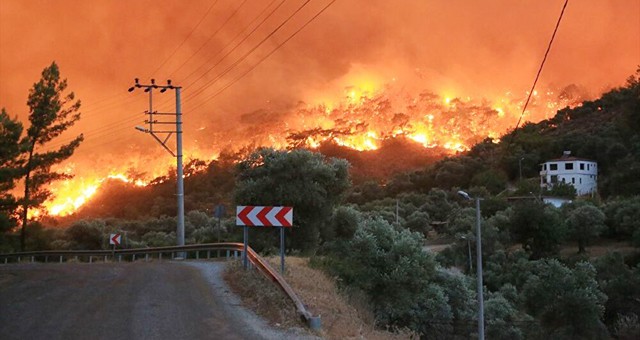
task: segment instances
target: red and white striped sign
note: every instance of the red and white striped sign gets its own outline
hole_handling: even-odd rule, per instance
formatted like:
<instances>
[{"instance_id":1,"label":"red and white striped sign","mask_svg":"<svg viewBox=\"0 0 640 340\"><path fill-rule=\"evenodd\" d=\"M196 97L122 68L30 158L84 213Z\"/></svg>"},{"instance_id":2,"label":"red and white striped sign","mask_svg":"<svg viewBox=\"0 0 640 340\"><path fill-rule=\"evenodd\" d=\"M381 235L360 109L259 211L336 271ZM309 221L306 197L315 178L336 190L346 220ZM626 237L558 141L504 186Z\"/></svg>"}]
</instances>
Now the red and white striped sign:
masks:
<instances>
[{"instance_id":1,"label":"red and white striped sign","mask_svg":"<svg viewBox=\"0 0 640 340\"><path fill-rule=\"evenodd\" d=\"M271 206L237 206L236 211L236 225L241 226L274 226L291 227L293 218L293 207Z\"/></svg>"},{"instance_id":2,"label":"red and white striped sign","mask_svg":"<svg viewBox=\"0 0 640 340\"><path fill-rule=\"evenodd\" d=\"M110 234L110 244L115 246L119 246L121 243L121 234Z\"/></svg>"}]
</instances>

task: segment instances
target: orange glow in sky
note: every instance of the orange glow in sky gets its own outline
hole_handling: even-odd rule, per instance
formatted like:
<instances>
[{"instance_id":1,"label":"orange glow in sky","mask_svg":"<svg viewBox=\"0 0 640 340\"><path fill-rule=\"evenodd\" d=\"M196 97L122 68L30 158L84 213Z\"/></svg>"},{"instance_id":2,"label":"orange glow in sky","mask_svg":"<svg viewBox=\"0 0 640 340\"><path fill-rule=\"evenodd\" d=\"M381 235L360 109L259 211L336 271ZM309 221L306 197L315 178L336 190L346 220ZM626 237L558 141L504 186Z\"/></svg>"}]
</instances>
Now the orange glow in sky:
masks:
<instances>
[{"instance_id":1,"label":"orange glow in sky","mask_svg":"<svg viewBox=\"0 0 640 340\"><path fill-rule=\"evenodd\" d=\"M52 188L59 198L46 204L50 214L61 214L83 204L110 175L142 186L156 175L165 174L176 161L147 135L133 129L147 118L141 113L148 108L148 98L142 91L126 92L136 77L145 82L154 77L160 84L169 79L183 88L184 156L209 160L225 149L239 149L249 144L286 147L288 133L318 129L330 131L305 141L312 148L327 140L359 150L375 150L386 137L403 136L427 147L442 146L454 152L467 150L473 143L488 136L495 139L515 125L564 1L509 0L465 1L337 1L278 50L273 50L323 8L329 0L312 1L269 37L304 1L286 1L281 7L269 0L253 2L195 0L187 2L168 0L117 1L113 0L76 1L0 0L0 107L27 122L27 93L44 68L56 60L69 87L82 102L82 118L75 126L44 148L55 148L82 132L86 140L61 169L72 169L75 179L55 184ZM613 87L622 85L640 63L640 1L616 0L570 1L525 120L537 121L552 116L556 110L596 96ZM172 113L175 103L173 91L154 95L154 110Z\"/></svg>"}]
</instances>

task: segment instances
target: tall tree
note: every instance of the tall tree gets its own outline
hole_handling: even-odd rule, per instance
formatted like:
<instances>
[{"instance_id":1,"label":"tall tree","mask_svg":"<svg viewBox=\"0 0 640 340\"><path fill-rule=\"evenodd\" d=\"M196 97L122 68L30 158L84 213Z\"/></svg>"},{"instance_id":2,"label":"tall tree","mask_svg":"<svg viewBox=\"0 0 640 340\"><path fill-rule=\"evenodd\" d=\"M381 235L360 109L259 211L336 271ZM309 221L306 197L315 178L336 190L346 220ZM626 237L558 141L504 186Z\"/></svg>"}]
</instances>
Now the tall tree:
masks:
<instances>
[{"instance_id":1,"label":"tall tree","mask_svg":"<svg viewBox=\"0 0 640 340\"><path fill-rule=\"evenodd\" d=\"M73 91L65 95L67 84L66 79L61 79L58 65L54 62L43 70L40 81L34 84L29 93L28 100L30 126L27 130L27 134L22 141L26 147L23 154L24 162L22 174L24 178L24 196L21 201L21 250L25 250L26 230L28 219L28 209L40 206L52 193L44 187L53 181L68 178L70 175L52 171L51 166L57 164L71 156L83 139L82 134L76 137L70 142L50 151L36 152L36 148L43 146L60 135L80 119L80 101L76 101Z\"/></svg>"},{"instance_id":2,"label":"tall tree","mask_svg":"<svg viewBox=\"0 0 640 340\"><path fill-rule=\"evenodd\" d=\"M590 240L598 236L606 229L605 220L605 215L598 207L591 205L583 205L569 212L566 222L568 228L569 236L574 240L578 242L578 253L583 254L585 251L585 247Z\"/></svg>"},{"instance_id":3,"label":"tall tree","mask_svg":"<svg viewBox=\"0 0 640 340\"><path fill-rule=\"evenodd\" d=\"M550 205L545 205L540 202L522 203L514 206L514 211L510 218L510 231L515 241L522 243L524 249L529 252L532 259L538 259L555 254L561 242L563 242L566 235L566 227L564 219L562 218L560 210Z\"/></svg>"},{"instance_id":4,"label":"tall tree","mask_svg":"<svg viewBox=\"0 0 640 340\"><path fill-rule=\"evenodd\" d=\"M19 163L18 156L20 153L20 139L23 129L22 124L15 118L11 118L4 108L0 112L0 251L5 250L4 233L16 226L16 220L13 213L17 202L11 192L15 185L15 179L19 177Z\"/></svg>"},{"instance_id":5,"label":"tall tree","mask_svg":"<svg viewBox=\"0 0 640 340\"><path fill-rule=\"evenodd\" d=\"M345 160L325 158L322 154L310 152L306 150L278 151L272 149L264 148L256 151L238 165L238 174L235 195L235 202L242 205L281 205L294 207L294 222L295 228L288 228L289 239L293 248L306 251L314 250L322 240L323 233L320 229L328 227L334 208L339 204L350 184L348 172L348 164Z\"/></svg>"}]
</instances>

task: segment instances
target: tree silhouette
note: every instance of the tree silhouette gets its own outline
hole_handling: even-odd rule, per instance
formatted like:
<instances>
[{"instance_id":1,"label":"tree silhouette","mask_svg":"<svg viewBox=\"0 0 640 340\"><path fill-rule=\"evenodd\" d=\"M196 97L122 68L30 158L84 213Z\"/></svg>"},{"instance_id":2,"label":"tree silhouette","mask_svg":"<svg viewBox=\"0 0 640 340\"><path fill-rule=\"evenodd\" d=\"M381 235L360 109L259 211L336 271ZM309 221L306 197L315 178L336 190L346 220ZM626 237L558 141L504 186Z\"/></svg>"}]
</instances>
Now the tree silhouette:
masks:
<instances>
[{"instance_id":1,"label":"tree silhouette","mask_svg":"<svg viewBox=\"0 0 640 340\"><path fill-rule=\"evenodd\" d=\"M64 95L67 85L66 79L61 80L58 66L54 61L50 66L44 69L40 80L34 84L28 95L29 117L30 125L27 130L27 134L21 141L25 147L21 156L23 161L22 174L24 181L24 197L20 200L22 221L20 242L21 250L25 251L26 232L29 208L40 206L52 193L44 187L53 181L71 177L67 174L51 171L51 166L56 164L70 157L83 139L82 134L76 137L68 143L50 151L36 152L37 148L45 145L60 135L80 119L80 101L74 101L75 96L73 92Z\"/></svg>"}]
</instances>

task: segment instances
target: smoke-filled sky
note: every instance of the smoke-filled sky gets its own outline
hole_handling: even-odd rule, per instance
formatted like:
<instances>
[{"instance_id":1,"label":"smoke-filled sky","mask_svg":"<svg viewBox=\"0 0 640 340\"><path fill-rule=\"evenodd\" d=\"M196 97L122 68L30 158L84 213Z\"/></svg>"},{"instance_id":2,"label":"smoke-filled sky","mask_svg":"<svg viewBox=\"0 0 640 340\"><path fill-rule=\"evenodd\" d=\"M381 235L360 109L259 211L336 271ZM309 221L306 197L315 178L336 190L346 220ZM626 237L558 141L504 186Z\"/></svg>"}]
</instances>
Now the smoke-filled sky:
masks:
<instances>
[{"instance_id":1,"label":"smoke-filled sky","mask_svg":"<svg viewBox=\"0 0 640 340\"><path fill-rule=\"evenodd\" d=\"M283 132L287 127L287 113L301 103L328 104L343 99L351 88L373 92L389 86L413 96L423 90L450 97L494 98L508 92L524 94L531 86L563 4L564 0L533 0L437 1L337 0L305 28L239 81L231 82L259 62L331 1L311 0L285 24L251 53L247 54L298 9L307 0L189 0L120 1L116 0L0 0L0 106L24 120L28 113L26 102L28 92L44 67L56 60L71 89L82 102L83 118L63 140L83 131L87 139L68 164L79 164L89 159L105 167L120 162L118 167L135 166L142 157L128 155L160 155L173 162L150 137L132 129L142 123L149 99L140 91L126 92L137 76L145 84L152 77L163 83L170 78L177 85L184 86L183 95L185 154L214 155L222 133L225 143L234 143L228 135L252 133L256 122L273 119ZM593 97L624 82L640 65L640 0L574 0L569 3L539 83L542 88L577 84ZM173 111L172 93L156 97L154 109Z\"/></svg>"}]
</instances>

